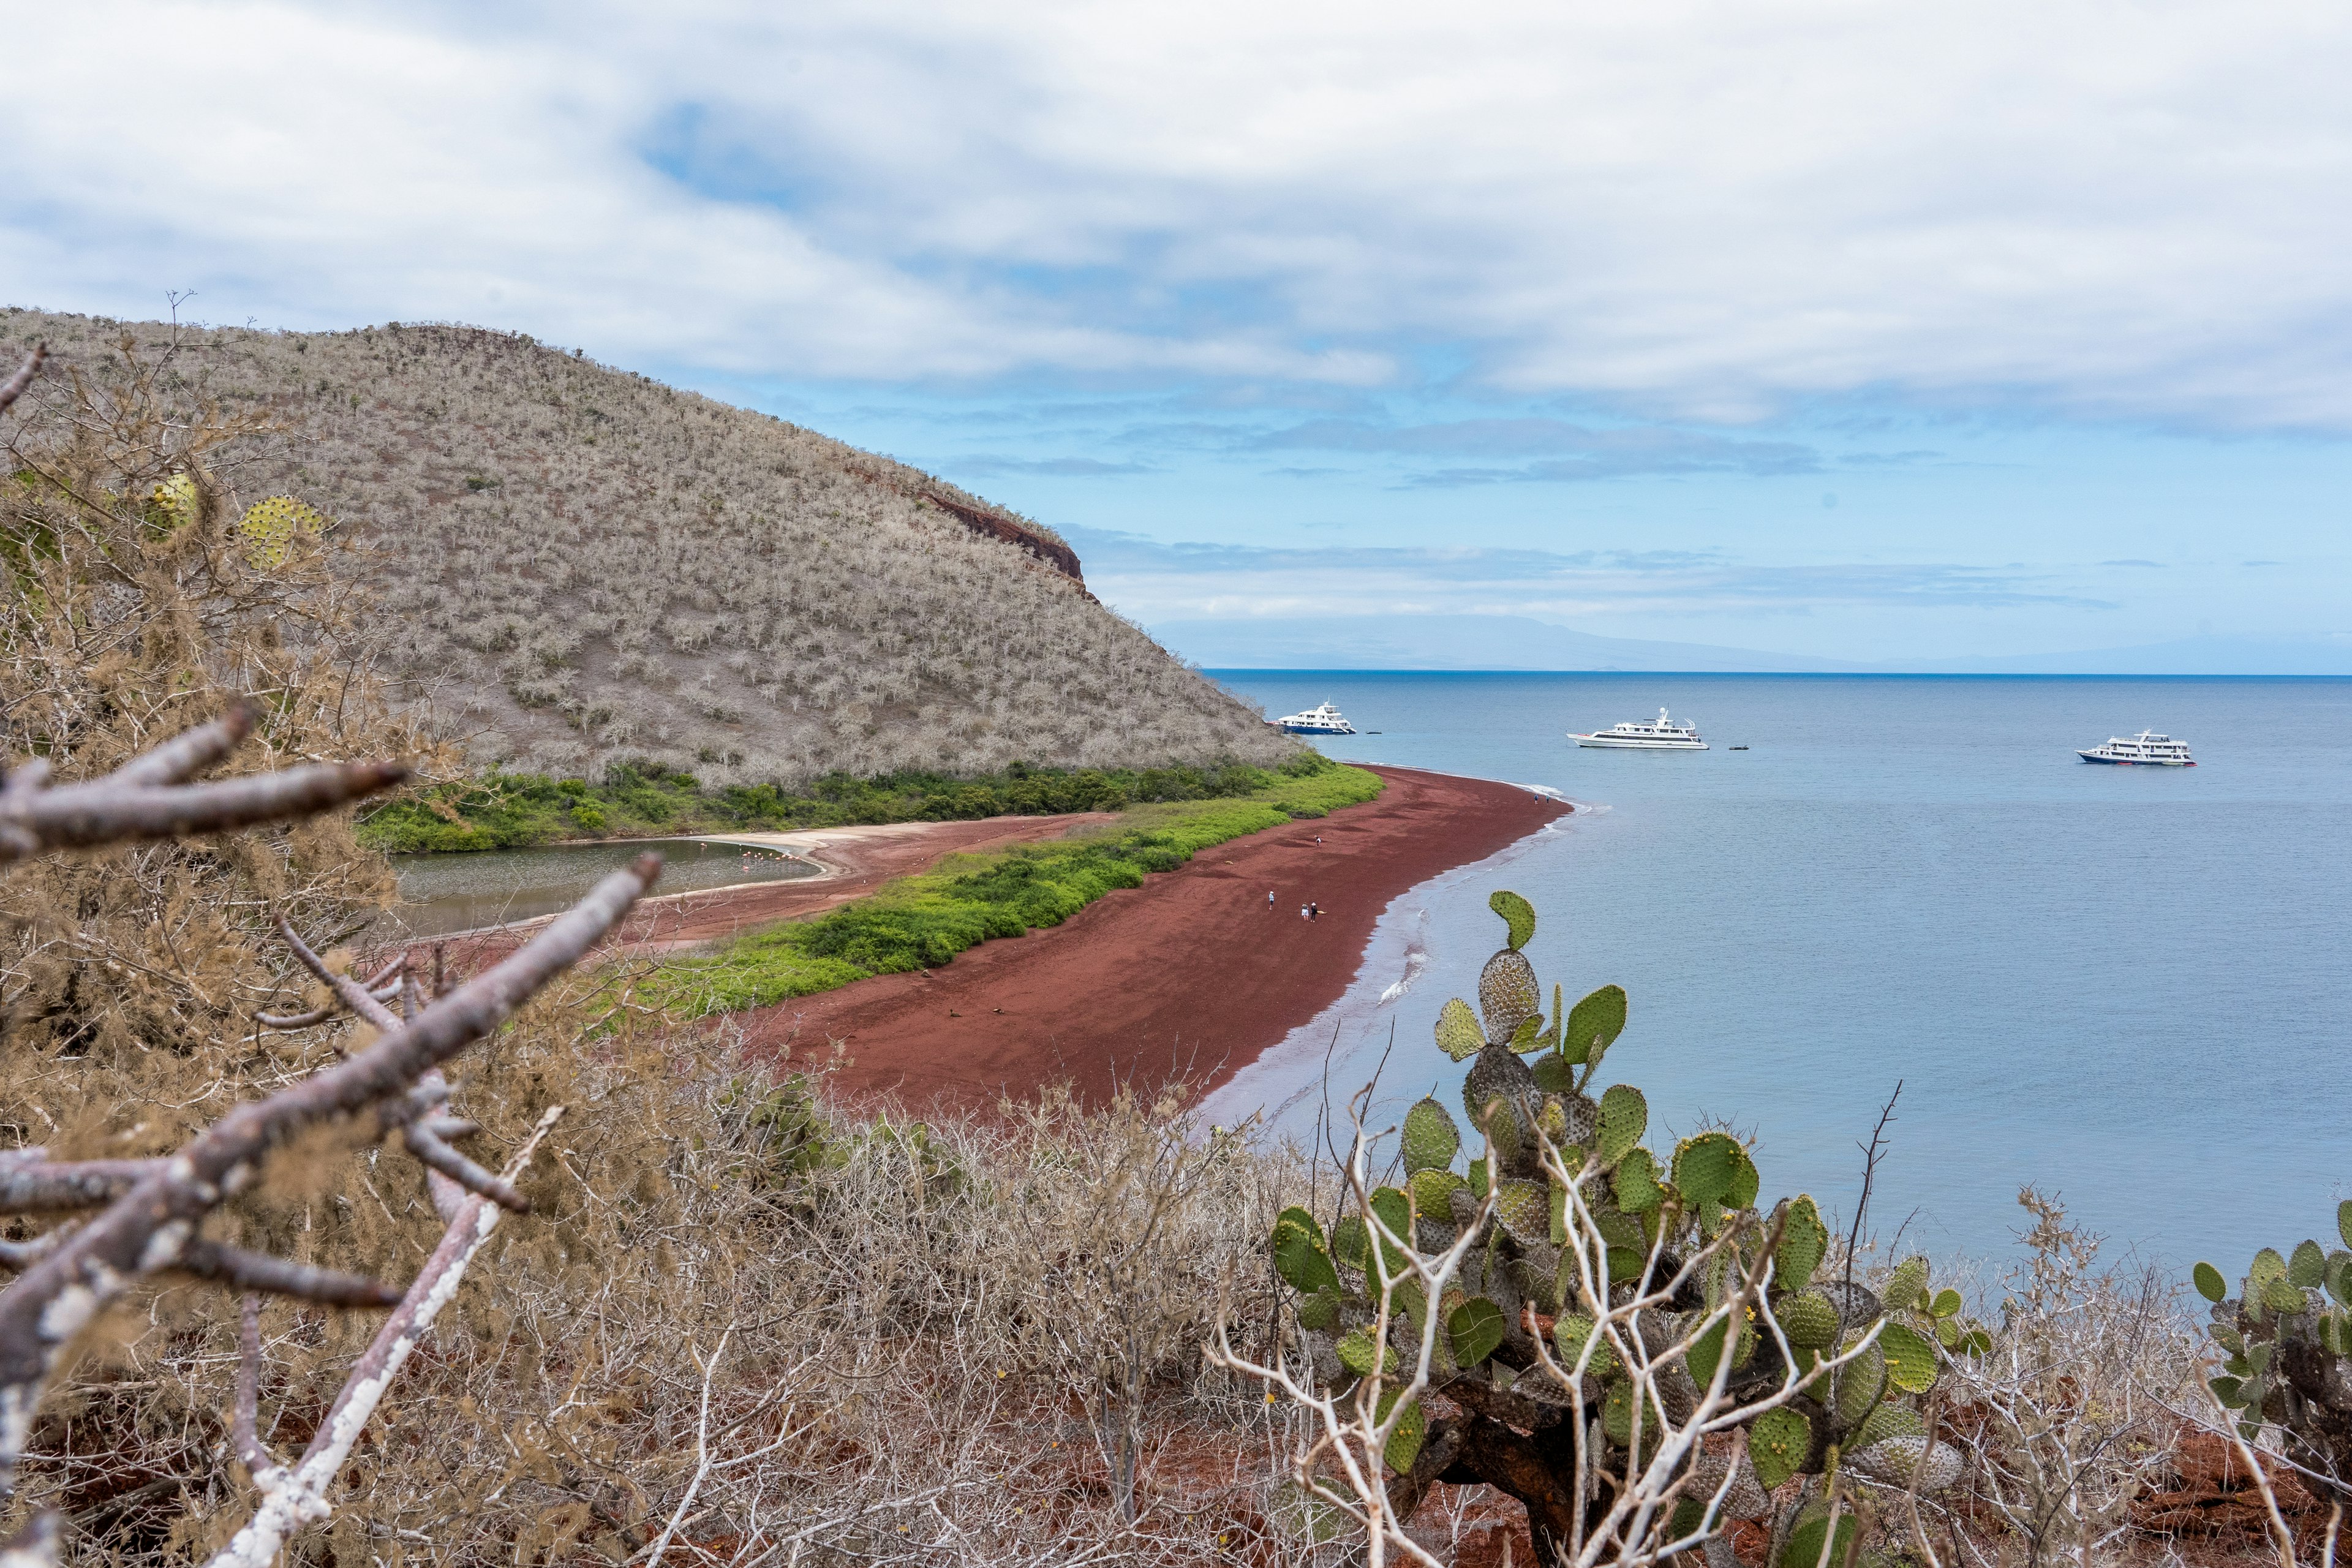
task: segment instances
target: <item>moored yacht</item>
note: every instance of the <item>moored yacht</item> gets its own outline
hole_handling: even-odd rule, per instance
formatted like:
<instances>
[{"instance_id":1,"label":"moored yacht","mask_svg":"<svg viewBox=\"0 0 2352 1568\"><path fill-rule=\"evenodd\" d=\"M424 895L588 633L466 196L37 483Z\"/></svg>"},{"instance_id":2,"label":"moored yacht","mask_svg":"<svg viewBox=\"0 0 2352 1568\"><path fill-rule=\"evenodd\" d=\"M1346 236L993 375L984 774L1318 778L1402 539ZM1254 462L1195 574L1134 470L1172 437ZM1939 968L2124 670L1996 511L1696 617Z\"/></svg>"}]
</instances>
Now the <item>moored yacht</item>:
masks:
<instances>
[{"instance_id":1,"label":"moored yacht","mask_svg":"<svg viewBox=\"0 0 2352 1568\"><path fill-rule=\"evenodd\" d=\"M2196 765L2186 743L2149 730L2132 737L2113 737L2101 746L2078 751L2077 754L2087 763L2124 765L2147 765L2179 767Z\"/></svg>"},{"instance_id":2,"label":"moored yacht","mask_svg":"<svg viewBox=\"0 0 2352 1568\"><path fill-rule=\"evenodd\" d=\"M1580 747L1606 748L1692 750L1708 749L1693 724L1670 721L1666 709L1662 708L1655 722L1622 721L1607 731L1568 734Z\"/></svg>"},{"instance_id":3,"label":"moored yacht","mask_svg":"<svg viewBox=\"0 0 2352 1568\"><path fill-rule=\"evenodd\" d=\"M1354 728L1328 699L1318 707L1275 721L1276 727L1288 733L1345 735L1358 733Z\"/></svg>"}]
</instances>

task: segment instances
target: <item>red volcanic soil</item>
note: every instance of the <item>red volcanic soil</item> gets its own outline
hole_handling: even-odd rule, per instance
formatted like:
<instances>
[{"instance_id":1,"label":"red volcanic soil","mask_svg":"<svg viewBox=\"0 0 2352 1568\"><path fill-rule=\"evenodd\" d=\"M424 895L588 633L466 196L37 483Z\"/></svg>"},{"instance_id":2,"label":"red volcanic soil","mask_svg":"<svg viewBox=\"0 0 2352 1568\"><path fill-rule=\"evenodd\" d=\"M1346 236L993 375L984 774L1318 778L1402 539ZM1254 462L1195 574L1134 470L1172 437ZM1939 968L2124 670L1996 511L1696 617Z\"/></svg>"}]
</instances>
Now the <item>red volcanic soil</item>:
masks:
<instances>
[{"instance_id":1,"label":"red volcanic soil","mask_svg":"<svg viewBox=\"0 0 2352 1568\"><path fill-rule=\"evenodd\" d=\"M1338 1000L1353 976L1381 912L1396 897L1446 870L1487 858L1569 809L1514 785L1381 766L1387 786L1378 800L1203 849L1186 866L1104 897L1059 927L984 943L935 971L873 978L831 992L732 1016L752 1043L793 1044L803 1055L841 1039L848 1058L835 1082L851 1093L888 1092L917 1105L941 1100L982 1106L1065 1078L1090 1099L1131 1078L1153 1084L1179 1072L1208 1088ZM1302 920L1301 904L1319 903L1318 920Z\"/></svg>"}]
</instances>

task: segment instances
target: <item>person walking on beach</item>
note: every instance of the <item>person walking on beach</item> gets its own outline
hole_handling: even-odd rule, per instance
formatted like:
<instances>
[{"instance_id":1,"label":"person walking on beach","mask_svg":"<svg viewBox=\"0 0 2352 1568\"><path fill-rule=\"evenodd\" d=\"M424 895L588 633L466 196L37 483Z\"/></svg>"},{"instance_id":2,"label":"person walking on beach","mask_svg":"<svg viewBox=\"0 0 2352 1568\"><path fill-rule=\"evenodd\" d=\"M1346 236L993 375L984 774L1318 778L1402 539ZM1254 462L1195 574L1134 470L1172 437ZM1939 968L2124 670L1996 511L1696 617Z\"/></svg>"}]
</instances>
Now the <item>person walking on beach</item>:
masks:
<instances>
[{"instance_id":1,"label":"person walking on beach","mask_svg":"<svg viewBox=\"0 0 2352 1568\"><path fill-rule=\"evenodd\" d=\"M1308 919L1312 921L1319 919L1319 904L1311 901L1308 906Z\"/></svg>"},{"instance_id":2,"label":"person walking on beach","mask_svg":"<svg viewBox=\"0 0 2352 1568\"><path fill-rule=\"evenodd\" d=\"M1273 912L1276 906L1276 892L1270 889L1268 895L1268 903L1269 912Z\"/></svg>"},{"instance_id":3,"label":"person walking on beach","mask_svg":"<svg viewBox=\"0 0 2352 1568\"><path fill-rule=\"evenodd\" d=\"M1303 903L1300 911L1303 920L1309 919L1309 906Z\"/></svg>"}]
</instances>

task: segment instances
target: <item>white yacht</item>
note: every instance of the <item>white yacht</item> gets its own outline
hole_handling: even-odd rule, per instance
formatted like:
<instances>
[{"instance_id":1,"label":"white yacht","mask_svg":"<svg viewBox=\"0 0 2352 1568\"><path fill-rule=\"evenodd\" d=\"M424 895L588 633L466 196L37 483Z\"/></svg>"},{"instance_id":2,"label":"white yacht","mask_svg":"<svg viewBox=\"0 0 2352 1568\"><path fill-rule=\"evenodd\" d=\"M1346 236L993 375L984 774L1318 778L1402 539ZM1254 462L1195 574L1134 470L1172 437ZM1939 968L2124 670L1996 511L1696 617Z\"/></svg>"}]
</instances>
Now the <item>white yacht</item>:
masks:
<instances>
[{"instance_id":1,"label":"white yacht","mask_svg":"<svg viewBox=\"0 0 2352 1568\"><path fill-rule=\"evenodd\" d=\"M1299 734L1350 735L1358 732L1333 704L1328 700L1318 707L1275 721L1276 726L1286 732Z\"/></svg>"},{"instance_id":2,"label":"white yacht","mask_svg":"<svg viewBox=\"0 0 2352 1568\"><path fill-rule=\"evenodd\" d=\"M1587 733L1570 732L1570 736L1580 747L1686 750L1708 750L1693 724L1670 721L1666 709L1662 708L1655 722L1622 721L1609 730Z\"/></svg>"},{"instance_id":3,"label":"white yacht","mask_svg":"<svg viewBox=\"0 0 2352 1568\"><path fill-rule=\"evenodd\" d=\"M2196 765L2186 743L2149 730L2132 737L2113 737L2102 746L2078 751L2077 754L2087 763L2124 765L2146 765L2180 767Z\"/></svg>"}]
</instances>

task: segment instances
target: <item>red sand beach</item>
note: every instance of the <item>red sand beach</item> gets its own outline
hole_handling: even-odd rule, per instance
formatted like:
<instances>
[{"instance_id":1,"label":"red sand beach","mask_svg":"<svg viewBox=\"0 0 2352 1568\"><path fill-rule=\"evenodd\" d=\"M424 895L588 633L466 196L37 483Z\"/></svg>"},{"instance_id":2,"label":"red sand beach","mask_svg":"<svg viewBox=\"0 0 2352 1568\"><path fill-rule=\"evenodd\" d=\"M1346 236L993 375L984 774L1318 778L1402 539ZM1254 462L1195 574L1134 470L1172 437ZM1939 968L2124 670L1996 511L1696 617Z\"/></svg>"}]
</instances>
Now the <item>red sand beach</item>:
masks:
<instances>
[{"instance_id":1,"label":"red sand beach","mask_svg":"<svg viewBox=\"0 0 2352 1568\"><path fill-rule=\"evenodd\" d=\"M1213 1086L1339 998L1351 979L1381 912L1394 898L1444 871L1486 858L1565 813L1568 807L1508 784L1382 766L1387 787L1378 800L1203 850L1188 865L1100 900L1060 927L981 944L937 971L877 977L842 989L734 1016L754 1043L792 1044L805 1060L842 1039L849 1059L835 1082L851 1092L888 1092L916 1106L940 1099L979 1104L1066 1078L1091 1098L1130 1078L1157 1083L1175 1072ZM1301 920L1299 907L1311 900L1322 907L1318 921Z\"/></svg>"}]
</instances>

